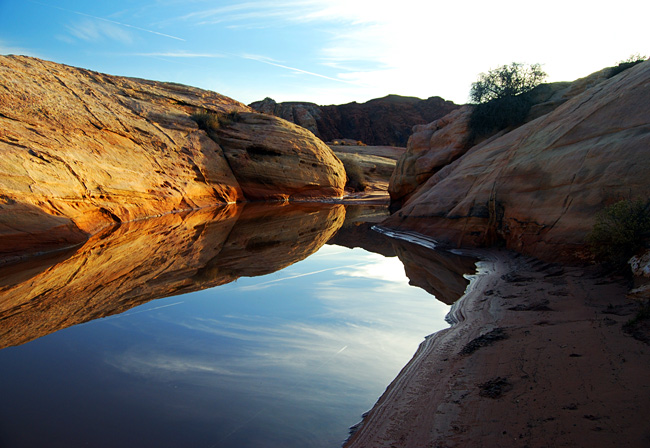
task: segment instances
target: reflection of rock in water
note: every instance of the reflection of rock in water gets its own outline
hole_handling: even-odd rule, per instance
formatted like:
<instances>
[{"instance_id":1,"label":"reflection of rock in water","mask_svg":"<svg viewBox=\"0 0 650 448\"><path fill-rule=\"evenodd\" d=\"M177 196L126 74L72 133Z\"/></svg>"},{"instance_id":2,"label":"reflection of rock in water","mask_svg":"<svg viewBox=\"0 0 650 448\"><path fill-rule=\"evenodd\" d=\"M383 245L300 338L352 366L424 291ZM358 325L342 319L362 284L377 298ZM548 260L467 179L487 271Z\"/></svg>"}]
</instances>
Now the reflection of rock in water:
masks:
<instances>
[{"instance_id":1,"label":"reflection of rock in water","mask_svg":"<svg viewBox=\"0 0 650 448\"><path fill-rule=\"evenodd\" d=\"M303 259L320 248L343 224L345 211L342 205L275 204L265 205L249 204L166 215L159 218L126 223L96 235L69 257L33 259L19 265L5 266L0 271L0 348L21 344L63 328L98 318L122 312L151 300L208 288L230 282L241 276L252 276L270 273Z\"/></svg>"},{"instance_id":2,"label":"reflection of rock in water","mask_svg":"<svg viewBox=\"0 0 650 448\"><path fill-rule=\"evenodd\" d=\"M476 268L475 264L476 260L472 258L458 255L444 251L437 251L401 240L396 240L394 244L398 256L404 265L406 274L410 280L410 284L422 288L444 303L451 305L462 296L470 281L463 276L475 273Z\"/></svg>"},{"instance_id":3,"label":"reflection of rock in water","mask_svg":"<svg viewBox=\"0 0 650 448\"><path fill-rule=\"evenodd\" d=\"M388 210L386 206L350 205L346 205L346 211L345 222L341 228L327 243L350 248L361 248L367 251L380 254L386 257L395 257L396 255L392 239L384 235L371 230L372 226L376 225L388 216Z\"/></svg>"},{"instance_id":4,"label":"reflection of rock in water","mask_svg":"<svg viewBox=\"0 0 650 448\"><path fill-rule=\"evenodd\" d=\"M359 247L371 252L380 254L389 257L398 256L403 264L411 285L419 287L427 291L445 304L452 304L463 294L469 282L463 275L475 273L475 259L454 254L444 251L437 251L415 244L389 237L383 234L372 230L372 226L381 221L383 215L379 213L370 213L366 210L348 207L345 224L328 243L351 248Z\"/></svg>"}]
</instances>

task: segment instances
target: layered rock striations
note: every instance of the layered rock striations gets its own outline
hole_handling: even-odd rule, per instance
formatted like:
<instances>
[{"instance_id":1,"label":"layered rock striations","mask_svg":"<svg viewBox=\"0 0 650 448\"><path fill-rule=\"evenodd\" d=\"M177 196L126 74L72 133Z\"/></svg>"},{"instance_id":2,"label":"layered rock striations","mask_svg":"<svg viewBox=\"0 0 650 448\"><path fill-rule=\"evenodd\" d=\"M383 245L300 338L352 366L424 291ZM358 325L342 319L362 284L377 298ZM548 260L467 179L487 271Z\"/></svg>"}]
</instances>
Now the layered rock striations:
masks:
<instances>
[{"instance_id":1,"label":"layered rock striations","mask_svg":"<svg viewBox=\"0 0 650 448\"><path fill-rule=\"evenodd\" d=\"M107 225L170 212L246 200L246 191L255 190L254 199L272 199L301 196L341 196L345 182L343 166L329 149L309 133L280 119L256 118L248 106L216 93L176 84L112 76L27 57L0 55L0 240L0 255L22 253L24 249L43 250L77 243ZM219 114L238 113L247 114L246 125L236 129L224 148L199 128L193 114L207 111ZM286 156L290 162L270 173L267 158L256 156L270 151L277 159ZM255 145L258 154L238 154L239 148ZM255 173L264 173L266 188L260 192ZM303 180L303 186L296 188L296 178ZM18 239L26 243L19 247L13 245ZM298 162L305 153L305 163ZM325 181L323 171L330 175Z\"/></svg>"},{"instance_id":2,"label":"layered rock striations","mask_svg":"<svg viewBox=\"0 0 650 448\"><path fill-rule=\"evenodd\" d=\"M502 132L471 148L463 147L467 132L468 110L461 109L429 125L416 128L405 155L398 163L390 188L391 196L403 207L384 223L391 227L417 231L456 245L485 245L503 241L507 247L543 258L575 259L582 257L586 235L593 225L596 213L607 205L621 199L647 198L650 187L648 149L650 145L650 62L644 62L613 77L591 76L553 94L558 99L549 112L509 132Z\"/></svg>"},{"instance_id":3,"label":"layered rock striations","mask_svg":"<svg viewBox=\"0 0 650 448\"><path fill-rule=\"evenodd\" d=\"M429 123L460 107L452 102L446 101L439 97L433 97L423 100L418 98L390 95L383 98L374 99L364 103L351 103L340 105L319 106L313 103L301 102L290 102L278 103L269 98L250 104L252 108L260 112L280 117L306 128L326 142L344 138L358 140L370 145L405 147L414 125Z\"/></svg>"}]
</instances>

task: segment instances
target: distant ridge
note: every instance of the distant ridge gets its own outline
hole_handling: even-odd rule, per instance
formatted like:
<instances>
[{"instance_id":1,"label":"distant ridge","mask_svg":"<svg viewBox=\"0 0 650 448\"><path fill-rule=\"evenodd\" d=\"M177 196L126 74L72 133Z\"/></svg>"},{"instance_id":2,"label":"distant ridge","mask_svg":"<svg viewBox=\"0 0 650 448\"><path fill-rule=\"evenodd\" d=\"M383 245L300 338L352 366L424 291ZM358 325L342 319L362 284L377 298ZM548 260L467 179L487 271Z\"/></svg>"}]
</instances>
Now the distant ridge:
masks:
<instances>
[{"instance_id":1,"label":"distant ridge","mask_svg":"<svg viewBox=\"0 0 650 448\"><path fill-rule=\"evenodd\" d=\"M270 97L253 103L249 106L259 112L277 116L306 128L325 141L347 138L361 141L369 145L380 145L405 147L414 125L423 124L439 119L460 106L439 97L432 97L425 99L395 95L389 95L385 97L371 100L365 103L352 102L347 104L322 106L307 102L288 102L278 103Z\"/></svg>"}]
</instances>

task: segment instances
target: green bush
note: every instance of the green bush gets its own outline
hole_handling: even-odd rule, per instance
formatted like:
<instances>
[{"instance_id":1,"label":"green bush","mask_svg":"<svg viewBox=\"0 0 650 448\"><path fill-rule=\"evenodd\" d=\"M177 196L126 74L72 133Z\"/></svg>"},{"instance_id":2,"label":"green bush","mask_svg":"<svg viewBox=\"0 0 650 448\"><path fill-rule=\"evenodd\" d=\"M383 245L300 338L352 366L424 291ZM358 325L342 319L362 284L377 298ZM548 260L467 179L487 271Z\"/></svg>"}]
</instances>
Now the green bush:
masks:
<instances>
[{"instance_id":1,"label":"green bush","mask_svg":"<svg viewBox=\"0 0 650 448\"><path fill-rule=\"evenodd\" d=\"M650 235L650 200L622 200L602 210L596 217L596 221L592 230L586 238L596 259L618 268L624 267L629 259L643 248Z\"/></svg>"},{"instance_id":2,"label":"green bush","mask_svg":"<svg viewBox=\"0 0 650 448\"><path fill-rule=\"evenodd\" d=\"M616 66L612 67L609 73L608 77L612 77L634 66L647 60L649 58L646 56L638 53L632 55L626 59L618 62Z\"/></svg>"},{"instance_id":3,"label":"green bush","mask_svg":"<svg viewBox=\"0 0 650 448\"><path fill-rule=\"evenodd\" d=\"M509 65L504 65L495 69L491 69L488 73L480 73L477 81L473 83L470 92L470 100L475 103L484 103L495 100L508 97L513 97L529 91L538 85L546 78L547 74L541 70L541 64L534 64L527 66L521 63L514 62Z\"/></svg>"},{"instance_id":4,"label":"green bush","mask_svg":"<svg viewBox=\"0 0 650 448\"><path fill-rule=\"evenodd\" d=\"M470 118L469 127L470 132L469 143L474 144L478 138L489 136L503 129L518 126L523 123L533 103L531 99L525 95L541 83L547 75L541 69L540 64L533 64L529 66L514 62L509 65L504 65L487 73L481 73L477 81L473 83L470 92L470 101L476 104Z\"/></svg>"}]
</instances>

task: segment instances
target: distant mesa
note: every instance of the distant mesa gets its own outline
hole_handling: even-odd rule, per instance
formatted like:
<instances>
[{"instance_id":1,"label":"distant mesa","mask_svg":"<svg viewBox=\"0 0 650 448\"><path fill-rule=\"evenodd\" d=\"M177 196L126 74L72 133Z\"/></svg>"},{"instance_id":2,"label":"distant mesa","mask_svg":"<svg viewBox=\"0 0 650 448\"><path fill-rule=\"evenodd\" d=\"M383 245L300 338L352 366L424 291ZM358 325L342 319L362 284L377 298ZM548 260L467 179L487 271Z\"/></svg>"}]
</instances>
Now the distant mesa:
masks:
<instances>
[{"instance_id":1,"label":"distant mesa","mask_svg":"<svg viewBox=\"0 0 650 448\"><path fill-rule=\"evenodd\" d=\"M414 125L429 123L460 107L452 102L438 97L433 97L423 100L418 98L389 95L382 98L371 100L365 103L354 103L321 106L307 102L286 102L278 103L270 98L251 103L250 107L261 113L277 116L302 126L324 141L331 142L338 140L360 141L368 145L405 147Z\"/></svg>"}]
</instances>

